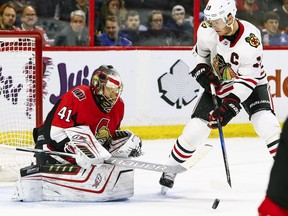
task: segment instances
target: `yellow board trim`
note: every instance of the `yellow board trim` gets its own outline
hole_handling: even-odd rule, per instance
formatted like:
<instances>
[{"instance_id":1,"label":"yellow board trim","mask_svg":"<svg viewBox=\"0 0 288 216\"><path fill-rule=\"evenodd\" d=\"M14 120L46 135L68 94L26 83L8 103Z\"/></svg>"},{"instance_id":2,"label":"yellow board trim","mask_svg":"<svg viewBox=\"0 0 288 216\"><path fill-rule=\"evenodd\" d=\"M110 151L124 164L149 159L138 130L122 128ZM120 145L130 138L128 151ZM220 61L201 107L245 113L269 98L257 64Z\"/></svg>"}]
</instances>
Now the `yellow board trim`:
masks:
<instances>
[{"instance_id":1,"label":"yellow board trim","mask_svg":"<svg viewBox=\"0 0 288 216\"><path fill-rule=\"evenodd\" d=\"M176 139L182 132L184 125L165 125L161 126L127 126L120 128L123 130L127 129L130 130L137 135L143 140L167 139ZM21 131L23 132L17 131L19 132L0 132L0 144L4 144L13 146L20 146L16 143L22 142L22 146L34 146L34 144L32 136L32 132L26 131ZM230 138L235 137L258 137L254 130L252 124L228 124L227 126L223 127L223 131L224 137ZM219 134L217 128L211 131L209 138L218 138ZM283 126L283 123L280 123L281 127Z\"/></svg>"},{"instance_id":2,"label":"yellow board trim","mask_svg":"<svg viewBox=\"0 0 288 216\"><path fill-rule=\"evenodd\" d=\"M165 139L175 139L181 134L184 127L184 125L167 125L169 126L164 125L166 126L128 126L120 128L123 130L127 129L130 130L144 140ZM233 137L257 137L257 135L254 130L252 124L229 124L224 127L223 126L223 131L224 137L230 138ZM218 129L213 129L210 134L209 138L215 138L219 137ZM282 128L282 124L281 122L281 126Z\"/></svg>"}]
</instances>

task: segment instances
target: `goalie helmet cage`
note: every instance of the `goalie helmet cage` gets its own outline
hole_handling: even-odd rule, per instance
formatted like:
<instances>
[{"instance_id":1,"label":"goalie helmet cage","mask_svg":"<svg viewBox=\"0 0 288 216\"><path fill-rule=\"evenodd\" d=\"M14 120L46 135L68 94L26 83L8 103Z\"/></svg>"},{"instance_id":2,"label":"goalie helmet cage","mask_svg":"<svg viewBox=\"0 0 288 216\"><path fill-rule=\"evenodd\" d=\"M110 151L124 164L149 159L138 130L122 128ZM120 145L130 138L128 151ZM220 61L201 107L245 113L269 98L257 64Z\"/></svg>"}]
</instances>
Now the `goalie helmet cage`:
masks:
<instances>
[{"instance_id":1,"label":"goalie helmet cage","mask_svg":"<svg viewBox=\"0 0 288 216\"><path fill-rule=\"evenodd\" d=\"M0 51L1 55L0 62L0 124L0 181L14 181L18 179L19 175L19 169L32 163L34 160L33 154L24 154L16 151L16 147L32 147L34 144L32 133L34 127L39 126L43 121L42 68L42 39L39 32L29 31L1 31L0 36Z\"/></svg>"}]
</instances>

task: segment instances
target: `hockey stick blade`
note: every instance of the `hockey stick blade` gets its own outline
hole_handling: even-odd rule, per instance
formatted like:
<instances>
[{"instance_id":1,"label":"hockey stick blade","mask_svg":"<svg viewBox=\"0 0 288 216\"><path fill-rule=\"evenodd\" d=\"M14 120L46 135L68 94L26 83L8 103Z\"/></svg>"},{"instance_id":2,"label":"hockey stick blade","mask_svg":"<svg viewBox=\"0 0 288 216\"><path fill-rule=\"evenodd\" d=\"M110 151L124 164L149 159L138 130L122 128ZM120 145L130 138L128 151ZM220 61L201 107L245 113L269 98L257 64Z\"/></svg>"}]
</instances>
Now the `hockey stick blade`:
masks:
<instances>
[{"instance_id":1,"label":"hockey stick blade","mask_svg":"<svg viewBox=\"0 0 288 216\"><path fill-rule=\"evenodd\" d=\"M155 163L141 161L128 159L124 158L116 158L112 157L104 161L105 164L111 164L125 167L134 169L140 169L153 171L160 172L164 172L179 173L183 172L187 170L188 169L180 165L172 166ZM36 153L52 155L63 156L75 158L78 156L75 154L66 153L62 152L50 151L38 149L26 148L16 148L16 150L21 151L29 152L32 153Z\"/></svg>"},{"instance_id":2,"label":"hockey stick blade","mask_svg":"<svg viewBox=\"0 0 288 216\"><path fill-rule=\"evenodd\" d=\"M186 161L183 163L175 166L171 166L140 161L134 160L125 159L117 158L111 158L105 161L105 163L107 163L116 164L116 165L129 167L149 170L163 172L180 173L185 171L189 169L199 162L202 159L212 150L213 146L209 144L205 144L197 149L191 158Z\"/></svg>"},{"instance_id":3,"label":"hockey stick blade","mask_svg":"<svg viewBox=\"0 0 288 216\"><path fill-rule=\"evenodd\" d=\"M209 144L204 144L204 145L196 149L196 150L192 157L180 165L183 167L188 170L189 169L199 162L201 160L212 150L213 146Z\"/></svg>"},{"instance_id":4,"label":"hockey stick blade","mask_svg":"<svg viewBox=\"0 0 288 216\"><path fill-rule=\"evenodd\" d=\"M120 158L115 158L111 157L110 159L106 160L105 161L106 164L112 164L120 166L124 166L124 167L141 169L148 170L152 171L163 172L180 173L185 171L188 170L180 165L172 166L154 163L128 159Z\"/></svg>"}]
</instances>

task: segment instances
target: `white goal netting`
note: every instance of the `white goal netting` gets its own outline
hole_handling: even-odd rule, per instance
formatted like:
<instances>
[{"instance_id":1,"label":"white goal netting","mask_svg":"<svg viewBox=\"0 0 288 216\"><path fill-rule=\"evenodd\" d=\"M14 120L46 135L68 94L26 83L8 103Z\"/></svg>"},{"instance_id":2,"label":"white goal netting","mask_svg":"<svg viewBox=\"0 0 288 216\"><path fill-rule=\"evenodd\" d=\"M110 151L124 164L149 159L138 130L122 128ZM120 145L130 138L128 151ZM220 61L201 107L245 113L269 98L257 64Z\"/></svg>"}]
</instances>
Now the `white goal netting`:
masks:
<instances>
[{"instance_id":1,"label":"white goal netting","mask_svg":"<svg viewBox=\"0 0 288 216\"><path fill-rule=\"evenodd\" d=\"M34 37L18 35L6 35L1 33L0 38L0 51L1 55L0 62L0 132L0 181L12 181L17 180L20 167L28 165L35 161L32 154L26 153L26 154L15 150L16 147L33 147L34 145L32 133L33 129L39 120L39 111L42 112L38 103L42 103L37 92L37 87L39 87L39 81L37 84L37 79L41 79L41 67L39 64L39 57L41 64L42 54L38 56L39 49L36 45L36 41L39 36Z\"/></svg>"}]
</instances>

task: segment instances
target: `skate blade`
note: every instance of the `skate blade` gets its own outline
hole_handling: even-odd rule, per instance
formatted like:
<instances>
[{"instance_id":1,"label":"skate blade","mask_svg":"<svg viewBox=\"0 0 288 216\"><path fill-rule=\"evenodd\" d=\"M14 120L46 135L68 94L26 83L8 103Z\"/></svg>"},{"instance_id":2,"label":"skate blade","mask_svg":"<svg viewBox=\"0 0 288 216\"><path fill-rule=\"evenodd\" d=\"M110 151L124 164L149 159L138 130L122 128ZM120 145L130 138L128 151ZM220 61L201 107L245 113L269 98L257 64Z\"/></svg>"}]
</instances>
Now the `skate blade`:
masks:
<instances>
[{"instance_id":1,"label":"skate blade","mask_svg":"<svg viewBox=\"0 0 288 216\"><path fill-rule=\"evenodd\" d=\"M170 188L163 186L161 188L161 194L165 195Z\"/></svg>"}]
</instances>

